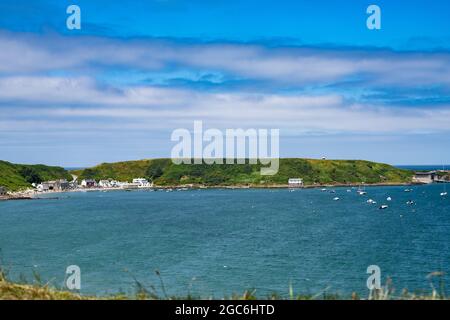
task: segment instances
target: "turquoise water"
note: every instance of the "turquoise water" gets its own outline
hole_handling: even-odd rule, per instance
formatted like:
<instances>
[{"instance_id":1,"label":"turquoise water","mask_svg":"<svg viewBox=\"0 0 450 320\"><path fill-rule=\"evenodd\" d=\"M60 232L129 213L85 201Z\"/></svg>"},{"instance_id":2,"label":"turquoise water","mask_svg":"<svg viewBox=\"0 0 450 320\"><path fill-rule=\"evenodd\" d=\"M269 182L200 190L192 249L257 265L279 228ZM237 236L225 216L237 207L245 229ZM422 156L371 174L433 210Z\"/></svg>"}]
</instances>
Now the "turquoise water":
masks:
<instances>
[{"instance_id":1,"label":"turquoise water","mask_svg":"<svg viewBox=\"0 0 450 320\"><path fill-rule=\"evenodd\" d=\"M33 272L57 286L63 285L66 266L74 264L80 266L82 275L82 294L100 294L120 292L130 293L135 291L135 279L149 288L153 285L161 294L161 284L153 270L160 270L168 294L194 294L219 297L253 288L260 297L275 291L286 296L290 283L297 292L316 294L326 289L331 293L349 294L354 291L366 295L367 266L375 264L381 267L383 282L390 276L398 293L403 288L429 291L430 285L426 277L431 271L450 271L450 198L440 198L443 185L414 186L411 193L404 192L405 187L367 187L368 196L358 196L354 188L349 194L346 188L337 188L334 194L317 189L297 190L293 193L286 190L200 190L165 192L133 191L72 193L60 194L58 199L0 202L0 243L2 263L16 280L22 275L31 281ZM387 195L393 198L387 210L378 210L379 205L385 203ZM368 197L378 201L377 205L366 204ZM413 206L405 204L410 198L417 203ZM340 197L341 201L333 201L333 197Z\"/></svg>"}]
</instances>

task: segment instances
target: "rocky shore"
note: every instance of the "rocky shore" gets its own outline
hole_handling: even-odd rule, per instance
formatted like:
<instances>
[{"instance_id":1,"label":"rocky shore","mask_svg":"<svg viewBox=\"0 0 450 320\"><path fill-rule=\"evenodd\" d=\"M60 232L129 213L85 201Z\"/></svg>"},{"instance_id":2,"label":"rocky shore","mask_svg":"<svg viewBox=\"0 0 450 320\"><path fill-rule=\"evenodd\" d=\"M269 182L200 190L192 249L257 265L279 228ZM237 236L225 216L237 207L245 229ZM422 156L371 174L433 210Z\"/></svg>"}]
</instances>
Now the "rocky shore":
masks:
<instances>
[{"instance_id":1,"label":"rocky shore","mask_svg":"<svg viewBox=\"0 0 450 320\"><path fill-rule=\"evenodd\" d=\"M32 200L34 195L37 193L33 190L26 190L24 191L17 192L11 193L9 193L5 195L0 195L0 201L13 200Z\"/></svg>"}]
</instances>

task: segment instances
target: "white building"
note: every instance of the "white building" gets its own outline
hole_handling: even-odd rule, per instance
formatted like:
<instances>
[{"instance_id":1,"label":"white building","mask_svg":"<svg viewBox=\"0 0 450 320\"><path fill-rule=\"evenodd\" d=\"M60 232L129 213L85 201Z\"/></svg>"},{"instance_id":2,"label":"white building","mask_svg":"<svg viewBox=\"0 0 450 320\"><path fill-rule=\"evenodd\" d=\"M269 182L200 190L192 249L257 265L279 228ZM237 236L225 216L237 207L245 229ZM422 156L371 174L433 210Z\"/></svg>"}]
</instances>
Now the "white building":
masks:
<instances>
[{"instance_id":1,"label":"white building","mask_svg":"<svg viewBox=\"0 0 450 320\"><path fill-rule=\"evenodd\" d=\"M290 188L298 188L303 187L303 179L299 178L291 178L288 180L288 184Z\"/></svg>"},{"instance_id":2,"label":"white building","mask_svg":"<svg viewBox=\"0 0 450 320\"><path fill-rule=\"evenodd\" d=\"M134 180L133 178L132 184L137 185L142 188L145 187L152 187L152 185L147 179L143 178L135 178Z\"/></svg>"},{"instance_id":3,"label":"white building","mask_svg":"<svg viewBox=\"0 0 450 320\"><path fill-rule=\"evenodd\" d=\"M121 183L121 188L124 189L137 189L141 186L139 184L135 183L123 183L122 185Z\"/></svg>"},{"instance_id":4,"label":"white building","mask_svg":"<svg viewBox=\"0 0 450 320\"><path fill-rule=\"evenodd\" d=\"M46 181L41 183L36 186L37 191L41 192L54 191L62 191L70 189L70 184L67 180L63 179L59 179L61 180L51 181Z\"/></svg>"},{"instance_id":5,"label":"white building","mask_svg":"<svg viewBox=\"0 0 450 320\"><path fill-rule=\"evenodd\" d=\"M87 188L92 188L97 186L97 184L95 180L89 179L84 179L83 181L82 179L81 185L82 187Z\"/></svg>"},{"instance_id":6,"label":"white building","mask_svg":"<svg viewBox=\"0 0 450 320\"><path fill-rule=\"evenodd\" d=\"M429 184L433 183L436 179L437 176L436 171L430 171L428 172L416 172L413 178L413 182L418 183L425 184Z\"/></svg>"},{"instance_id":7,"label":"white building","mask_svg":"<svg viewBox=\"0 0 450 320\"><path fill-rule=\"evenodd\" d=\"M111 188L112 186L111 182L108 180L100 180L98 184L100 187L105 188Z\"/></svg>"}]
</instances>

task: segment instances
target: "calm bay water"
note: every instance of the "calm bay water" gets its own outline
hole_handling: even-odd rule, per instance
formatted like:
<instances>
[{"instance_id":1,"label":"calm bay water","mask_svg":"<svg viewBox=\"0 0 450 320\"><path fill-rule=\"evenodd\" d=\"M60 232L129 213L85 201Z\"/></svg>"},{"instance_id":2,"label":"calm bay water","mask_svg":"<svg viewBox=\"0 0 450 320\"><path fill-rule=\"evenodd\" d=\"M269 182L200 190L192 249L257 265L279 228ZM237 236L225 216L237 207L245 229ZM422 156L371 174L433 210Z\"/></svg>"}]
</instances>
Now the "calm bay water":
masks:
<instances>
[{"instance_id":1,"label":"calm bay water","mask_svg":"<svg viewBox=\"0 0 450 320\"><path fill-rule=\"evenodd\" d=\"M260 297L273 292L287 295L290 283L296 292L316 294L328 288L328 292L347 295L354 291L366 295L367 266L375 264L381 267L383 282L389 275L398 291L407 287L410 291L423 289L429 292L430 285L426 277L431 271L450 271L450 198L441 198L442 185L414 186L411 193L404 192L405 187L367 187L368 196L358 196L355 189L350 192L345 188L337 188L335 194L315 189L290 191L286 190L198 190L170 192L157 191L67 193L58 195L59 199L0 202L0 243L2 263L16 280L21 274L31 281L33 272L60 287L64 281L66 266L74 264L80 266L82 274L82 294L133 293L136 279L149 288L152 284L161 293L159 280L153 271L160 270L168 294L185 295L189 292L205 297L219 297L253 288ZM368 198L376 199L377 205L366 204ZM390 207L384 211L377 208L387 202ZM406 205L407 200L414 200L416 205ZM446 276L445 282L450 285L450 278ZM333 201L333 197L340 197L341 201ZM388 196L392 197L392 202L385 201Z\"/></svg>"}]
</instances>

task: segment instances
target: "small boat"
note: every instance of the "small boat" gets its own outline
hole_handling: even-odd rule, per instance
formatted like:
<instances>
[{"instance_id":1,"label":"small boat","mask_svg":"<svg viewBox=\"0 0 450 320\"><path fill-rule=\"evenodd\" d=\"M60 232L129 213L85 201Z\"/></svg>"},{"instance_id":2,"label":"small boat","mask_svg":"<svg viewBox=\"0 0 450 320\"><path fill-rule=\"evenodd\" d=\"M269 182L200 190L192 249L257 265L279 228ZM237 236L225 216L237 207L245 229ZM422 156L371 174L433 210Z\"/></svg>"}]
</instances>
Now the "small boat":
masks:
<instances>
[{"instance_id":1,"label":"small boat","mask_svg":"<svg viewBox=\"0 0 450 320\"><path fill-rule=\"evenodd\" d=\"M447 196L448 193L447 192L444 192L440 193L440 196Z\"/></svg>"},{"instance_id":2,"label":"small boat","mask_svg":"<svg viewBox=\"0 0 450 320\"><path fill-rule=\"evenodd\" d=\"M411 192L413 190L409 189L405 189L404 192Z\"/></svg>"},{"instance_id":3,"label":"small boat","mask_svg":"<svg viewBox=\"0 0 450 320\"><path fill-rule=\"evenodd\" d=\"M374 199L371 199L367 200L367 203L370 204L376 204L376 201L372 200Z\"/></svg>"},{"instance_id":4,"label":"small boat","mask_svg":"<svg viewBox=\"0 0 450 320\"><path fill-rule=\"evenodd\" d=\"M341 199L338 197L333 198L334 201L339 201Z\"/></svg>"},{"instance_id":5,"label":"small boat","mask_svg":"<svg viewBox=\"0 0 450 320\"><path fill-rule=\"evenodd\" d=\"M366 195L367 193L365 190L365 188L361 188L361 187L360 185L357 191L358 194L361 195Z\"/></svg>"},{"instance_id":6,"label":"small boat","mask_svg":"<svg viewBox=\"0 0 450 320\"><path fill-rule=\"evenodd\" d=\"M328 190L326 188L322 188L321 191L324 192Z\"/></svg>"},{"instance_id":7,"label":"small boat","mask_svg":"<svg viewBox=\"0 0 450 320\"><path fill-rule=\"evenodd\" d=\"M330 193L335 194L337 192L335 190L331 190Z\"/></svg>"},{"instance_id":8,"label":"small boat","mask_svg":"<svg viewBox=\"0 0 450 320\"><path fill-rule=\"evenodd\" d=\"M392 199L389 195L389 198L388 196L386 200L388 201L392 201Z\"/></svg>"},{"instance_id":9,"label":"small boat","mask_svg":"<svg viewBox=\"0 0 450 320\"><path fill-rule=\"evenodd\" d=\"M410 200L405 203L408 205L413 205L416 203L412 200Z\"/></svg>"},{"instance_id":10,"label":"small boat","mask_svg":"<svg viewBox=\"0 0 450 320\"><path fill-rule=\"evenodd\" d=\"M351 189L347 189L347 192L350 193L353 191Z\"/></svg>"},{"instance_id":11,"label":"small boat","mask_svg":"<svg viewBox=\"0 0 450 320\"><path fill-rule=\"evenodd\" d=\"M378 208L381 210L387 209L388 207L388 205L382 205Z\"/></svg>"}]
</instances>

